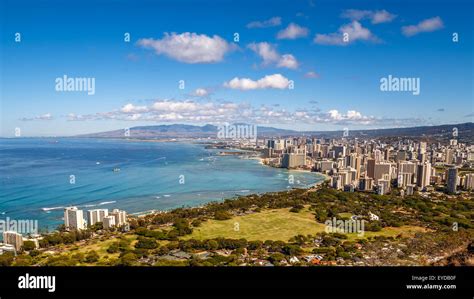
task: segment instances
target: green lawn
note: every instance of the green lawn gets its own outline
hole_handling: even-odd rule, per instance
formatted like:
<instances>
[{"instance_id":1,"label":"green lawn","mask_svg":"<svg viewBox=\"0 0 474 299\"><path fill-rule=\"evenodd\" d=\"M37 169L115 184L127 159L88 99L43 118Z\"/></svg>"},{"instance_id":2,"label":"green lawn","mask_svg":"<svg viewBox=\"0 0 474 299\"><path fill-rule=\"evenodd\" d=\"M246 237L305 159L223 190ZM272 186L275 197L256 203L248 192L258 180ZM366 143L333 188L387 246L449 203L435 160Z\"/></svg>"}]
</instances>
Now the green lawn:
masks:
<instances>
[{"instance_id":1,"label":"green lawn","mask_svg":"<svg viewBox=\"0 0 474 299\"><path fill-rule=\"evenodd\" d=\"M312 213L305 209L297 213L289 212L289 209L278 209L276 210L265 210L261 212L243 216L232 217L232 219L220 221L216 220L209 220L203 223L201 227L195 228L192 234L183 238L210 239L220 237L233 238L235 239L244 238L248 240L279 240L286 241L292 237L299 234L314 234L325 230L325 226L316 222Z\"/></svg>"},{"instance_id":2,"label":"green lawn","mask_svg":"<svg viewBox=\"0 0 474 299\"><path fill-rule=\"evenodd\" d=\"M306 208L298 213L289 212L289 209L285 209L265 210L261 212L243 216L236 216L231 219L222 221L214 220L209 220L205 222L199 227L195 228L192 234L182 238L187 239L191 238L198 239L211 239L219 237L231 238L235 239L244 238L248 240L277 240L288 241L290 238L299 234L303 235L314 234L325 231L325 225L316 222L313 214ZM417 232L426 230L424 228L412 226L403 226L401 227L388 227L379 232L365 232L363 238L377 235L392 236L396 236L401 233L407 237ZM355 239L360 238L355 234L348 234L349 239Z\"/></svg>"}]
</instances>

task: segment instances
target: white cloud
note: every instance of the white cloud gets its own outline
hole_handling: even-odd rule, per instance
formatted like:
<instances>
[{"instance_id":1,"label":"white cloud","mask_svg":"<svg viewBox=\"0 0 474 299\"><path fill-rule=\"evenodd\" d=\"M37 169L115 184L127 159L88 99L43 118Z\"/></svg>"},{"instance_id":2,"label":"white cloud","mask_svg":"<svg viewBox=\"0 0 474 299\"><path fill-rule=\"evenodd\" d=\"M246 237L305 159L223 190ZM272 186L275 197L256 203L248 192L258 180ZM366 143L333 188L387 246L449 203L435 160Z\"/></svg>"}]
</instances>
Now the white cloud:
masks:
<instances>
[{"instance_id":1,"label":"white cloud","mask_svg":"<svg viewBox=\"0 0 474 299\"><path fill-rule=\"evenodd\" d=\"M263 60L264 64L269 64L278 61L280 56L276 50L275 47L270 44L266 42L261 42L259 43L252 43L248 45L248 49L249 48L260 56Z\"/></svg>"},{"instance_id":2,"label":"white cloud","mask_svg":"<svg viewBox=\"0 0 474 299\"><path fill-rule=\"evenodd\" d=\"M117 109L113 111L86 115L77 115L72 113L68 114L68 120L84 121L89 120L112 120L135 121L166 122L193 123L201 123L244 122L258 124L323 124L346 125L379 126L389 127L419 125L427 122L422 119L413 118L399 119L383 118L365 115L361 111L351 110L341 112L335 108L327 111L322 111L313 107L306 109L298 109L291 111L279 106L273 105L269 106L265 105L254 107L247 103L223 102L199 102L188 100L158 100L148 105L140 112L129 113L130 110ZM267 76L265 80L252 81L248 78L252 88L275 84L275 77ZM237 87L242 83L241 79L236 78ZM126 107L142 107L131 104Z\"/></svg>"},{"instance_id":3,"label":"white cloud","mask_svg":"<svg viewBox=\"0 0 474 299\"><path fill-rule=\"evenodd\" d=\"M192 91L191 96L201 97L205 97L209 95L210 95L210 94L209 90L208 90L204 88L198 88L193 92Z\"/></svg>"},{"instance_id":4,"label":"white cloud","mask_svg":"<svg viewBox=\"0 0 474 299\"><path fill-rule=\"evenodd\" d=\"M186 32L181 34L171 33L165 33L163 39L157 39L149 38L141 39L136 43L141 47L153 49L157 55L163 54L178 61L192 64L197 63L213 63L222 61L226 53L232 51L235 47L234 45L230 44L220 37L216 35L211 37L204 34L199 34Z\"/></svg>"},{"instance_id":5,"label":"white cloud","mask_svg":"<svg viewBox=\"0 0 474 299\"><path fill-rule=\"evenodd\" d=\"M310 71L306 73L305 76L307 78L320 78L320 75L317 73L313 71Z\"/></svg>"},{"instance_id":6,"label":"white cloud","mask_svg":"<svg viewBox=\"0 0 474 299\"><path fill-rule=\"evenodd\" d=\"M281 56L277 64L278 67L283 67L291 69L297 69L299 64L295 57L291 54L285 54Z\"/></svg>"},{"instance_id":7,"label":"white cloud","mask_svg":"<svg viewBox=\"0 0 474 299\"><path fill-rule=\"evenodd\" d=\"M284 29L278 32L277 37L277 39L296 39L301 37L305 37L309 34L309 30L294 23L290 23L287 28Z\"/></svg>"},{"instance_id":8,"label":"white cloud","mask_svg":"<svg viewBox=\"0 0 474 299\"><path fill-rule=\"evenodd\" d=\"M443 22L441 18L437 16L432 18L426 19L420 22L416 25L414 25L406 26L402 27L402 32L405 36L409 37L424 32L432 32L440 29L444 27Z\"/></svg>"},{"instance_id":9,"label":"white cloud","mask_svg":"<svg viewBox=\"0 0 474 299\"><path fill-rule=\"evenodd\" d=\"M348 10L344 10L341 15L342 18L346 18L352 20L360 20L369 17L372 13L372 11L368 10L346 9Z\"/></svg>"},{"instance_id":10,"label":"white cloud","mask_svg":"<svg viewBox=\"0 0 474 299\"><path fill-rule=\"evenodd\" d=\"M146 106L136 106L132 104L129 103L129 104L124 105L121 109L122 112L131 114L134 113L141 112L145 112L148 110Z\"/></svg>"},{"instance_id":11,"label":"white cloud","mask_svg":"<svg viewBox=\"0 0 474 299\"><path fill-rule=\"evenodd\" d=\"M29 121L44 120L53 120L53 117L51 113L44 113L46 114L39 115L32 117L24 117L19 120L25 121Z\"/></svg>"},{"instance_id":12,"label":"white cloud","mask_svg":"<svg viewBox=\"0 0 474 299\"><path fill-rule=\"evenodd\" d=\"M191 112L196 111L199 109L199 105L196 103L192 101L181 101L183 102L175 101L164 100L160 101L155 101L150 108L155 111L166 112Z\"/></svg>"},{"instance_id":13,"label":"white cloud","mask_svg":"<svg viewBox=\"0 0 474 299\"><path fill-rule=\"evenodd\" d=\"M374 24L385 23L390 22L397 17L396 15L392 14L385 10L381 10L383 11L377 11L373 14L372 19L372 23Z\"/></svg>"},{"instance_id":14,"label":"white cloud","mask_svg":"<svg viewBox=\"0 0 474 299\"><path fill-rule=\"evenodd\" d=\"M370 32L370 30L362 26L359 22L354 20L352 23L344 25L340 27L337 33L323 34L316 34L314 41L315 43L323 45L335 45L344 46L355 42L359 40L365 41L376 42L380 41L377 37ZM347 34L348 39L344 42L344 35Z\"/></svg>"},{"instance_id":15,"label":"white cloud","mask_svg":"<svg viewBox=\"0 0 474 299\"><path fill-rule=\"evenodd\" d=\"M256 28L264 28L273 27L281 25L281 17L273 17L269 19L264 21L254 21L247 24L247 28L251 28L249 29Z\"/></svg>"},{"instance_id":16,"label":"white cloud","mask_svg":"<svg viewBox=\"0 0 474 299\"><path fill-rule=\"evenodd\" d=\"M296 58L292 54L288 54L280 55L272 44L265 42L258 43L252 43L247 46L253 51L263 59L263 64L265 65L276 64L277 67L283 67L291 69L295 69L298 68L299 64Z\"/></svg>"},{"instance_id":17,"label":"white cloud","mask_svg":"<svg viewBox=\"0 0 474 299\"><path fill-rule=\"evenodd\" d=\"M264 89L272 88L279 89L287 89L290 82L290 80L280 74L274 74L272 75L268 75L256 81L248 78L240 78L236 77L229 81L224 83L225 87L233 89L247 90Z\"/></svg>"},{"instance_id":18,"label":"white cloud","mask_svg":"<svg viewBox=\"0 0 474 299\"><path fill-rule=\"evenodd\" d=\"M347 18L351 20L354 20L359 21L363 19L370 19L372 23L373 24L377 24L390 22L397 17L397 15L389 13L388 11L384 10L370 11L372 10L365 10L349 9L342 12L341 17L343 18Z\"/></svg>"}]
</instances>

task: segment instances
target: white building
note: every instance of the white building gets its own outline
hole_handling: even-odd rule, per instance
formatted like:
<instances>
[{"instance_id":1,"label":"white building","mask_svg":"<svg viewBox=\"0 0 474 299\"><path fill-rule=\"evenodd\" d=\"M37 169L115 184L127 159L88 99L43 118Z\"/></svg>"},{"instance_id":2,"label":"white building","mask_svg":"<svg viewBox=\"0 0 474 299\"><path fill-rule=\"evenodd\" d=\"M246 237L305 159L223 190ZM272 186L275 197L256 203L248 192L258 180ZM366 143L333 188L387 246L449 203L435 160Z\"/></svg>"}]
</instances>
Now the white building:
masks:
<instances>
[{"instance_id":1,"label":"white building","mask_svg":"<svg viewBox=\"0 0 474 299\"><path fill-rule=\"evenodd\" d=\"M115 226L116 226L115 217L111 215L103 217L102 221L103 223L103 228L105 229L109 229Z\"/></svg>"},{"instance_id":2,"label":"white building","mask_svg":"<svg viewBox=\"0 0 474 299\"><path fill-rule=\"evenodd\" d=\"M468 173L470 174L466 174L465 178L465 182L464 186L466 190L474 190L474 173Z\"/></svg>"},{"instance_id":3,"label":"white building","mask_svg":"<svg viewBox=\"0 0 474 299\"><path fill-rule=\"evenodd\" d=\"M70 230L70 229L74 230L75 229L85 229L86 227L86 223L85 223L83 215L83 211L78 209L77 207L66 207L64 213L64 221L66 229Z\"/></svg>"},{"instance_id":4,"label":"white building","mask_svg":"<svg viewBox=\"0 0 474 299\"><path fill-rule=\"evenodd\" d=\"M115 219L115 225L117 226L121 226L127 223L127 215L125 211L117 209L114 209L109 215L114 217Z\"/></svg>"},{"instance_id":5,"label":"white building","mask_svg":"<svg viewBox=\"0 0 474 299\"><path fill-rule=\"evenodd\" d=\"M5 244L12 245L17 252L20 251L20 250L23 245L23 237L21 234L14 231L7 231L3 232L3 241Z\"/></svg>"},{"instance_id":6,"label":"white building","mask_svg":"<svg viewBox=\"0 0 474 299\"><path fill-rule=\"evenodd\" d=\"M16 254L16 251L14 246L9 244L0 244L0 255L4 254L6 252L12 252L12 253Z\"/></svg>"},{"instance_id":7,"label":"white building","mask_svg":"<svg viewBox=\"0 0 474 299\"><path fill-rule=\"evenodd\" d=\"M421 188L422 189L429 185L430 185L430 179L432 171L431 164L432 163L426 162L425 163L418 165L417 174L417 186Z\"/></svg>"},{"instance_id":8,"label":"white building","mask_svg":"<svg viewBox=\"0 0 474 299\"><path fill-rule=\"evenodd\" d=\"M88 211L88 225L92 226L93 225L98 222L102 222L104 217L107 216L108 216L108 209L94 209Z\"/></svg>"}]
</instances>

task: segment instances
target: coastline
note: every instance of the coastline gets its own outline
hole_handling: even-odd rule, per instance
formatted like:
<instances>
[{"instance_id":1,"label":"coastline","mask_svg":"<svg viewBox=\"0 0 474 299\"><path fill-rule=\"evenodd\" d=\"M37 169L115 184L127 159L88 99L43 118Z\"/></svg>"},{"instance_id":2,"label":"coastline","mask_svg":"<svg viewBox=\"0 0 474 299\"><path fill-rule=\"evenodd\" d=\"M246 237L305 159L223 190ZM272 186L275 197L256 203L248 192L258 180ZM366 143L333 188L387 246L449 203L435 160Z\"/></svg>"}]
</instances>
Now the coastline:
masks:
<instances>
[{"instance_id":1,"label":"coastline","mask_svg":"<svg viewBox=\"0 0 474 299\"><path fill-rule=\"evenodd\" d=\"M227 192L223 197L218 195L214 196L211 194L204 196L201 202L196 200L194 203L181 205L177 197L178 202L172 206L168 205L140 204L136 204L132 201L128 205L127 200L135 196L121 198L98 195L85 202L56 202L46 203L38 207L40 212L36 212L36 208L26 216L12 216L17 218L26 217L33 217L42 223L41 228L50 231L55 230L56 226L62 222L61 218L62 216L61 210L66 206L77 206L84 210L90 209L112 203L109 208L118 208L126 211L130 211L129 215L136 216L164 213L180 207L199 208L204 206L209 203L222 201L252 194L262 194L285 191L291 189L284 180L288 173L286 169L278 169L273 175L270 171L271 176L276 177L279 172L279 180L283 179L282 183L274 189L270 185L266 190L261 186L266 184L257 183L261 188L252 185L249 192L241 194L237 192L233 193ZM303 177L302 183L296 188L305 189L309 189L321 184L325 180L319 176L315 176L308 170L288 170L289 172L300 173L307 173ZM236 156L232 159L237 161L241 159L250 160L257 160L250 163L254 165L251 169L255 169L257 173L261 166L270 166L264 164L259 156L250 155L246 157ZM202 142L194 140L179 140L178 143L198 145L200 147L204 147L209 142ZM102 144L103 138L98 138L84 137L79 140L92 140L94 149L97 144ZM133 140L133 142L140 143L147 143L150 141L142 140ZM130 140L118 139L113 139L125 143L130 142ZM75 138L64 137L64 145L67 141ZM96 158L92 158L91 165L96 165ZM122 172L112 174L120 178ZM193 194L188 194L197 198L198 190ZM105 167L103 163L94 167ZM117 199L126 199L122 203ZM252 151L257 155L259 151ZM58 142L63 143L62 139ZM144 199L149 196L143 196ZM260 180L256 177L257 182ZM265 180L264 177L259 179ZM168 143L176 143L176 141Z\"/></svg>"},{"instance_id":2,"label":"coastline","mask_svg":"<svg viewBox=\"0 0 474 299\"><path fill-rule=\"evenodd\" d=\"M322 176L323 180L311 184L304 188L298 188L300 189L304 189L308 190L316 187L331 179L327 174L316 172L312 172L311 170L297 169L288 169L289 172L293 172L312 173ZM152 210L137 212L129 214L138 217L143 217L165 213L173 210L176 208L171 208L166 210ZM212 200L206 203L200 205L185 207L188 208L203 208L208 204L214 202L218 202L227 200L231 200L233 198L224 198L220 200ZM265 167L272 167L264 163L263 162L263 158L259 157L250 157L245 159L254 160L258 160L259 164ZM263 192L262 194L287 191L287 189L281 189L283 190L269 191ZM252 195L252 193L245 195Z\"/></svg>"}]
</instances>

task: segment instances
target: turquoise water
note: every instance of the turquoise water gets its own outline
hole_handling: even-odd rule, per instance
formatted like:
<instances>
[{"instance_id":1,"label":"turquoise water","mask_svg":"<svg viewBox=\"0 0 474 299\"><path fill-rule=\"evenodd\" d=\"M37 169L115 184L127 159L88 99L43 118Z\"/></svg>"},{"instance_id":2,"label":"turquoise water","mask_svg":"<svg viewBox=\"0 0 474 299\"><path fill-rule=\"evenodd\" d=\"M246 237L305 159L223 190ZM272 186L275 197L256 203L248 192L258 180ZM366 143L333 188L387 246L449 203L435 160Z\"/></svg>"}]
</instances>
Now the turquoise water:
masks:
<instances>
[{"instance_id":1,"label":"turquoise water","mask_svg":"<svg viewBox=\"0 0 474 299\"><path fill-rule=\"evenodd\" d=\"M74 205L86 210L96 208L121 208L132 214L155 210L164 210L184 206L198 206L208 202L248 194L289 189L288 175L293 174L295 183L290 187L305 187L323 180L323 176L313 173L297 172L263 166L256 160L232 156L216 156L217 150L207 150L202 144L173 142L147 142L95 139L74 139L64 138L54 139L21 138L17 139L0 139L0 219L29 219L38 220L41 229L53 229L62 223L63 207ZM120 171L112 171L120 167ZM71 180L71 174L75 180Z\"/></svg>"}]
</instances>

